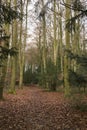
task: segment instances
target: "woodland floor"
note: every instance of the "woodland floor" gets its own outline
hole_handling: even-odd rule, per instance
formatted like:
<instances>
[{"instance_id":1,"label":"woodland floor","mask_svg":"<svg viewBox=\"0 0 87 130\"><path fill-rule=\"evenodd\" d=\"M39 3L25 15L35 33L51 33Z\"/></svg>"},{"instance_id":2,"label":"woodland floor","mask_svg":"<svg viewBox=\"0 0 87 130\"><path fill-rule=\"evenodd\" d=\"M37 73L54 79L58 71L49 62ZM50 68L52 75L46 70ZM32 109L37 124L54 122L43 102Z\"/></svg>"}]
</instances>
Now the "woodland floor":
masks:
<instances>
[{"instance_id":1,"label":"woodland floor","mask_svg":"<svg viewBox=\"0 0 87 130\"><path fill-rule=\"evenodd\" d=\"M18 93L14 95L8 94L4 94L5 101L0 101L0 130L87 130L87 112L82 112L71 108L67 101L65 101L65 100L62 93L54 92L47 92L41 89L34 87L30 86L32 87L26 87L22 90L18 90L17 92Z\"/></svg>"}]
</instances>

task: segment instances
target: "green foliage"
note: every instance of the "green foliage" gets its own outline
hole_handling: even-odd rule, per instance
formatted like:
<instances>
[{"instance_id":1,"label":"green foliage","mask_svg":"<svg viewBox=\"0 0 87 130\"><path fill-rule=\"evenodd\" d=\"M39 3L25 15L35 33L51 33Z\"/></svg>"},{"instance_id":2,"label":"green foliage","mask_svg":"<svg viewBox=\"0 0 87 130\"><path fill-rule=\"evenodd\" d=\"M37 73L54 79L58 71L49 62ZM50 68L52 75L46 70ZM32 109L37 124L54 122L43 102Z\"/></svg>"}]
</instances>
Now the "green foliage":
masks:
<instances>
[{"instance_id":1,"label":"green foliage","mask_svg":"<svg viewBox=\"0 0 87 130\"><path fill-rule=\"evenodd\" d=\"M81 55L82 54L78 55L73 53L69 50L66 50L69 58L70 58L72 62L73 58L76 62L77 66L76 72L73 72L75 71L70 69L69 72L69 81L71 86L75 86L79 87L83 86L84 87L84 91L87 83L87 58L86 53L84 56L83 54Z\"/></svg>"},{"instance_id":2,"label":"green foliage","mask_svg":"<svg viewBox=\"0 0 87 130\"><path fill-rule=\"evenodd\" d=\"M57 68L54 64L50 58L47 63L47 77L48 83L50 87L50 89L55 90L56 90L56 88L58 80L57 72Z\"/></svg>"},{"instance_id":3,"label":"green foliage","mask_svg":"<svg viewBox=\"0 0 87 130\"><path fill-rule=\"evenodd\" d=\"M7 5L7 4L0 3L0 26L2 26L5 22L5 24L10 23L11 23L13 19L15 19L20 18L21 20L21 15L19 11L17 11L11 7L10 8L10 4Z\"/></svg>"},{"instance_id":4,"label":"green foliage","mask_svg":"<svg viewBox=\"0 0 87 130\"><path fill-rule=\"evenodd\" d=\"M81 2L80 0L74 0L71 4L67 3L64 2L63 4L65 7L71 9L69 10L73 10L79 13L67 20L66 27L70 33L71 32L74 30L75 32L76 28L75 26L77 25L75 24L77 19L79 19L79 20L83 18L83 17L87 17L87 9L85 5L86 5L86 2L81 1L83 2Z\"/></svg>"},{"instance_id":5,"label":"green foliage","mask_svg":"<svg viewBox=\"0 0 87 130\"><path fill-rule=\"evenodd\" d=\"M86 53L84 54L79 54L81 55L75 54L70 50L65 50L67 53L67 55L72 61L73 59L76 60L77 64L79 64L84 67L86 67L87 63L87 54Z\"/></svg>"},{"instance_id":6,"label":"green foliage","mask_svg":"<svg viewBox=\"0 0 87 130\"><path fill-rule=\"evenodd\" d=\"M38 72L38 81L39 85L40 85L45 88L46 86L47 79L47 75L44 73Z\"/></svg>"},{"instance_id":7,"label":"green foliage","mask_svg":"<svg viewBox=\"0 0 87 130\"><path fill-rule=\"evenodd\" d=\"M45 74L42 70L41 72L41 66L38 67L38 73L37 71L38 75L38 80L40 85L45 86L46 84L47 89L49 89L51 91L56 91L57 90L57 86L61 85L63 82L63 81L58 79L58 75L59 76L61 72L60 69L61 71L60 66L60 60L58 57L58 62L56 66L54 64L52 60L53 59L48 58L50 59L47 59L47 63L46 68L47 66L46 71L46 72Z\"/></svg>"},{"instance_id":8,"label":"green foliage","mask_svg":"<svg viewBox=\"0 0 87 130\"><path fill-rule=\"evenodd\" d=\"M36 68L35 71L32 72L32 68L30 65L28 68L24 73L24 82L25 84L29 84L34 83L32 84L37 84L37 83L44 87L46 87L46 84L50 90L55 91L58 84L59 86L62 82L58 80L58 74L60 74L58 68L58 66L55 66L52 60L50 59L48 59L47 64L46 72L45 74L43 70L41 69L44 69L40 66L37 66L37 70Z\"/></svg>"},{"instance_id":9,"label":"green foliage","mask_svg":"<svg viewBox=\"0 0 87 130\"><path fill-rule=\"evenodd\" d=\"M60 75L61 71L60 62L60 58L59 57L57 63L56 67L51 59L48 59L47 66L47 79L50 90L55 91L57 90L57 86L61 85L62 81L60 80L59 80L58 76Z\"/></svg>"},{"instance_id":10,"label":"green foliage","mask_svg":"<svg viewBox=\"0 0 87 130\"><path fill-rule=\"evenodd\" d=\"M37 71L32 72L32 68L31 67L27 67L29 68L24 72L24 77L23 75L24 79L23 80L24 84L37 84L38 82L38 78Z\"/></svg>"},{"instance_id":11,"label":"green foliage","mask_svg":"<svg viewBox=\"0 0 87 130\"><path fill-rule=\"evenodd\" d=\"M3 87L0 87L0 100L4 99L3 98ZM0 82L0 84L1 84L1 83Z\"/></svg>"},{"instance_id":12,"label":"green foliage","mask_svg":"<svg viewBox=\"0 0 87 130\"><path fill-rule=\"evenodd\" d=\"M4 60L8 58L8 55L13 56L15 56L18 52L17 48L13 47L9 49L10 48L0 46L0 67L2 67L4 62Z\"/></svg>"},{"instance_id":13,"label":"green foliage","mask_svg":"<svg viewBox=\"0 0 87 130\"><path fill-rule=\"evenodd\" d=\"M5 45L3 47L2 42L4 42L6 44L6 40L9 40L10 36L7 36L4 29L3 30L3 25L9 23L10 25L13 19L18 19L16 18L21 19L22 19L21 15L22 16L18 10L17 12L17 7L13 8L10 6L10 3L6 4L2 2L0 2L0 67L4 65L3 64L4 60L8 58L8 55L12 56L16 55L18 51L17 50L15 47L13 47L9 49L9 45ZM5 47L6 46L8 47Z\"/></svg>"},{"instance_id":14,"label":"green foliage","mask_svg":"<svg viewBox=\"0 0 87 130\"><path fill-rule=\"evenodd\" d=\"M57 80L59 80L57 79L57 69L56 66L54 64L51 59L49 59L47 60L47 66L46 66L47 68L46 68L46 73L40 71L38 77L39 78L39 82L42 86L47 86L50 90L55 91L56 90L56 86L57 86ZM45 84L45 83L47 83ZM46 85L47 84L47 85Z\"/></svg>"},{"instance_id":15,"label":"green foliage","mask_svg":"<svg viewBox=\"0 0 87 130\"><path fill-rule=\"evenodd\" d=\"M87 63L87 55L85 54L81 54L83 55L77 55L77 57L76 58L78 63Z\"/></svg>"},{"instance_id":16,"label":"green foliage","mask_svg":"<svg viewBox=\"0 0 87 130\"><path fill-rule=\"evenodd\" d=\"M80 111L85 112L87 112L87 103L83 103L78 107Z\"/></svg>"},{"instance_id":17,"label":"green foliage","mask_svg":"<svg viewBox=\"0 0 87 130\"><path fill-rule=\"evenodd\" d=\"M87 112L87 104L84 100L84 95L80 94L81 95L72 95L70 98L70 104L72 107L73 108L79 110L83 112Z\"/></svg>"},{"instance_id":18,"label":"green foliage","mask_svg":"<svg viewBox=\"0 0 87 130\"><path fill-rule=\"evenodd\" d=\"M69 82L71 86L75 86L79 87L84 85L84 88L85 86L87 82L87 81L84 76L75 72L71 70L69 70Z\"/></svg>"},{"instance_id":19,"label":"green foliage","mask_svg":"<svg viewBox=\"0 0 87 130\"><path fill-rule=\"evenodd\" d=\"M74 0L73 5L72 6L74 10L79 11L84 10L84 6L82 4L80 0Z\"/></svg>"}]
</instances>

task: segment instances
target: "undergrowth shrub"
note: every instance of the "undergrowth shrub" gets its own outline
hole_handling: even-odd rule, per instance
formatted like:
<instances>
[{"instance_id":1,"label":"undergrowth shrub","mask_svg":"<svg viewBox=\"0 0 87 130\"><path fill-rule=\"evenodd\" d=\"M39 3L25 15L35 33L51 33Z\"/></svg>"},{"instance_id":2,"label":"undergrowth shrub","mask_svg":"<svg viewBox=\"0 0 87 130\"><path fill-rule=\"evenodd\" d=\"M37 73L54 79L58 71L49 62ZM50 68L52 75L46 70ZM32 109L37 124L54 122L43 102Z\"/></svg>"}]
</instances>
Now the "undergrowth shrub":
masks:
<instances>
[{"instance_id":1,"label":"undergrowth shrub","mask_svg":"<svg viewBox=\"0 0 87 130\"><path fill-rule=\"evenodd\" d=\"M81 112L87 111L87 103L84 98L84 95L83 94L75 95L75 94L71 96L70 99L70 103L71 107L77 110L83 111Z\"/></svg>"}]
</instances>

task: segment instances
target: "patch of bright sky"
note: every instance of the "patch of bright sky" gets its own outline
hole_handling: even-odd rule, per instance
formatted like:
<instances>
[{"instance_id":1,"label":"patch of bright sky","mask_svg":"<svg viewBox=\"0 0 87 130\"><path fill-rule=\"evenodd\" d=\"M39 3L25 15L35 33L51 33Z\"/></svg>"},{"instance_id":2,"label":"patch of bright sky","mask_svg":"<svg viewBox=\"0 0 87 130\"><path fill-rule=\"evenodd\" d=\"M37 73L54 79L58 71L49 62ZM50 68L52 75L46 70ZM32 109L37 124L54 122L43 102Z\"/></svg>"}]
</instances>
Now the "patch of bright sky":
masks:
<instances>
[{"instance_id":1,"label":"patch of bright sky","mask_svg":"<svg viewBox=\"0 0 87 130\"><path fill-rule=\"evenodd\" d=\"M27 38L27 42L29 46L32 46L35 45L35 40L34 41L36 35L35 35L35 30L36 30L37 25L39 23L38 17L39 13L41 10L39 9L39 11L38 14L35 14L35 3L40 0L31 0L31 2L29 3L28 11L29 13L28 13L28 38ZM45 0L45 4L48 0ZM49 1L50 1L50 0Z\"/></svg>"},{"instance_id":2,"label":"patch of bright sky","mask_svg":"<svg viewBox=\"0 0 87 130\"><path fill-rule=\"evenodd\" d=\"M37 17L39 16L35 15L35 2L38 0L31 0L30 4L29 2L28 11L28 34L27 41L27 45L30 46L30 47L35 45L35 39L34 41L35 37L35 29L37 25L38 22Z\"/></svg>"}]
</instances>

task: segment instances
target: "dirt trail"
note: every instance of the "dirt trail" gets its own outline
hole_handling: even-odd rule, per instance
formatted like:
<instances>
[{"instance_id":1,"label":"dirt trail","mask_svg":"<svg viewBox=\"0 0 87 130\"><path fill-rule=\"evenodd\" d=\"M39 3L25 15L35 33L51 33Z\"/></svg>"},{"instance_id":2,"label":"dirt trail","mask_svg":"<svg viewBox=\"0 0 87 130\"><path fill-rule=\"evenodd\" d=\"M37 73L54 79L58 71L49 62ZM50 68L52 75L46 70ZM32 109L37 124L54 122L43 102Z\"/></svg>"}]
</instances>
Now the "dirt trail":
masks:
<instances>
[{"instance_id":1,"label":"dirt trail","mask_svg":"<svg viewBox=\"0 0 87 130\"><path fill-rule=\"evenodd\" d=\"M16 95L14 95L8 94L10 95L5 94L4 96L6 100L4 102L0 102L0 130L87 130L87 113L82 113L78 111L74 110L71 109L70 106L65 100L63 96L63 94L54 92L45 92L45 91L35 87L30 87L25 88L22 90L18 90Z\"/></svg>"}]
</instances>

